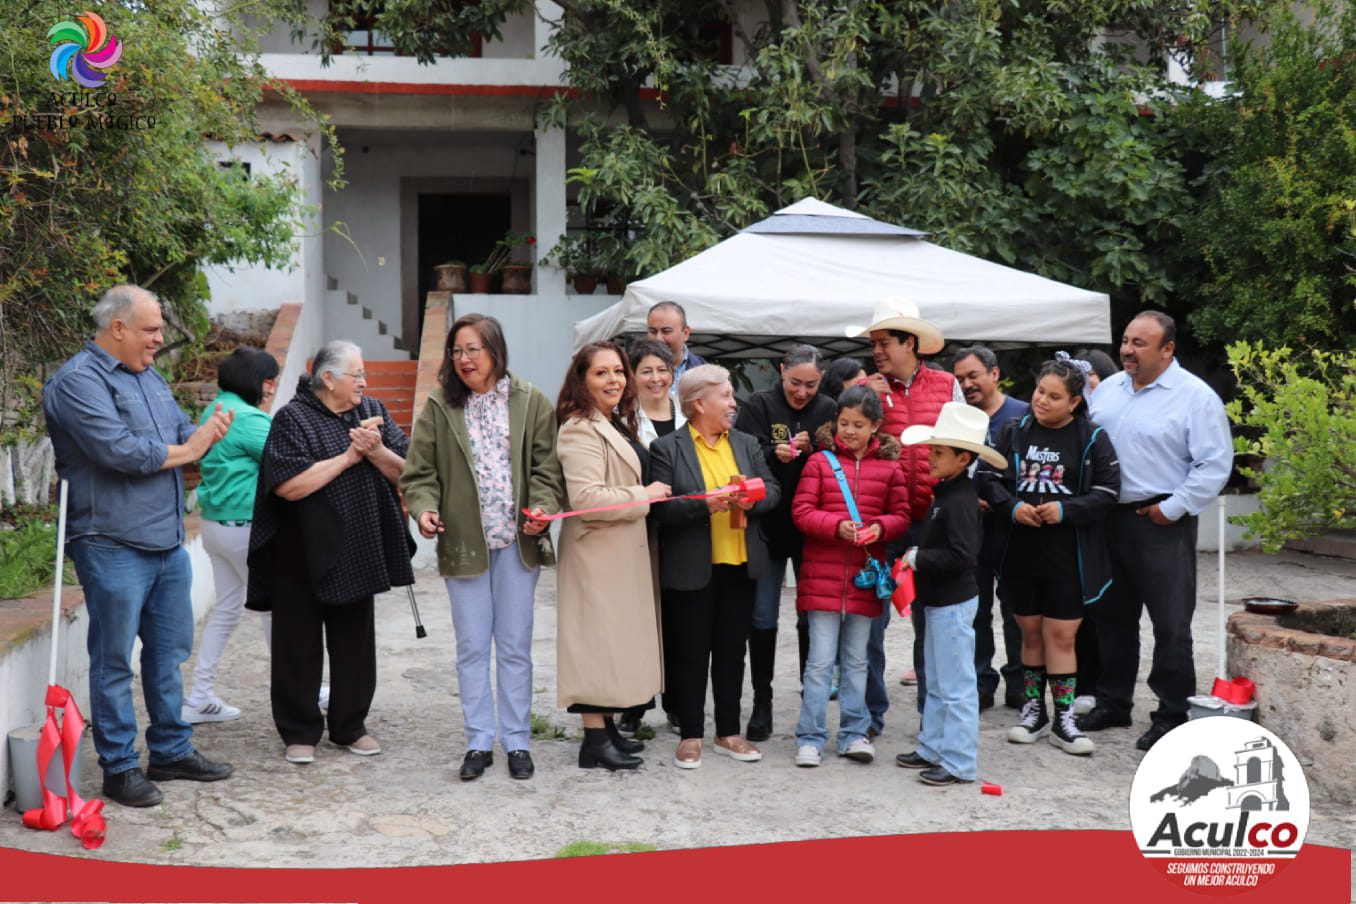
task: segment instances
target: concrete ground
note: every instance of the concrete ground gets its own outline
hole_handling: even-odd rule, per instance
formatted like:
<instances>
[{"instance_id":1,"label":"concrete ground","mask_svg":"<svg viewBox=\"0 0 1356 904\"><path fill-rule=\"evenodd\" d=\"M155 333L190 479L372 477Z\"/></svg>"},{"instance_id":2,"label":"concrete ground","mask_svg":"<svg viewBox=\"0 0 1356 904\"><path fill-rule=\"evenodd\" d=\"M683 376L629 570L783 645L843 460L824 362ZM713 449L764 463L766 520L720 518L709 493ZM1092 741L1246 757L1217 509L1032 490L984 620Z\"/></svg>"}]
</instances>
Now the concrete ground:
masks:
<instances>
[{"instance_id":1,"label":"concrete ground","mask_svg":"<svg viewBox=\"0 0 1356 904\"><path fill-rule=\"evenodd\" d=\"M535 779L510 781L501 751L491 771L477 782L461 783L457 776L464 745L453 658L454 638L443 584L434 573L420 573L416 592L429 637L416 640L404 590L378 598L379 686L368 726L385 748L379 757L361 758L333 746L321 746L314 765L288 765L269 716L267 654L256 620L248 614L228 648L217 685L219 694L245 711L240 721L198 727L194 741L207 755L235 763L235 777L217 784L164 783L165 803L145 811L108 804L108 841L97 851L84 852L69 834L25 830L12 807L0 814L0 846L114 860L164 864L290 867L403 866L546 858L573 841L635 842L666 849L872 834L1013 829L1129 829L1128 793L1140 753L1133 747L1153 705L1143 684L1151 638L1146 618L1135 727L1097 733L1098 750L1089 758L1075 758L1044 742L1021 748L1004 740L1015 714L1001 705L981 715L980 777L1004 786L1002 797L982 795L977 784L932 789L892 763L894 754L913 747L913 690L896 683L908 660L912 631L897 619L886 634L893 705L875 764L865 766L829 756L817 770L795 768L793 726L799 706L794 630L782 630L779 640L774 733L759 764L741 764L707 750L702 769L686 772L671 765L677 739L648 716L659 731L639 772L614 774L576 768L579 722L555 706L554 571L545 571L537 596L534 713L567 736L534 741ZM1229 557L1228 596L1271 595L1310 599L1356 596L1356 562L1294 553L1271 556L1247 552ZM1202 554L1195 630L1198 680L1204 689L1216 671L1216 559ZM1356 814L1315 799L1308 841L1347 848L1356 847ZM81 790L87 797L99 794L99 769L87 748ZM794 617L792 592L783 597L783 627Z\"/></svg>"}]
</instances>

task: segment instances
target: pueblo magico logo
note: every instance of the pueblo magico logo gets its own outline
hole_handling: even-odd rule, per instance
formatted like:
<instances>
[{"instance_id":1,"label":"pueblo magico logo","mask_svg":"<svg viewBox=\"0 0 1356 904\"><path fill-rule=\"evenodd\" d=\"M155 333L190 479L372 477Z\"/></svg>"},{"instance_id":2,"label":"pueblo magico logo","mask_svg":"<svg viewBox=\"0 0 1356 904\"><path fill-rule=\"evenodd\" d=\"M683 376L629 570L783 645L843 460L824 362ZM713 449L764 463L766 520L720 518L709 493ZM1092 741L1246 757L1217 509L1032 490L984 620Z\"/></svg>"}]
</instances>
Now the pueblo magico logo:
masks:
<instances>
[{"instance_id":1,"label":"pueblo magico logo","mask_svg":"<svg viewBox=\"0 0 1356 904\"><path fill-rule=\"evenodd\" d=\"M1309 788L1297 758L1277 735L1251 721L1226 717L1211 717L1190 721L1169 733L1145 755L1132 782L1130 808L1132 829L1142 854L1177 886L1218 893L1238 892L1264 883L1300 851L1309 822Z\"/></svg>"}]
</instances>

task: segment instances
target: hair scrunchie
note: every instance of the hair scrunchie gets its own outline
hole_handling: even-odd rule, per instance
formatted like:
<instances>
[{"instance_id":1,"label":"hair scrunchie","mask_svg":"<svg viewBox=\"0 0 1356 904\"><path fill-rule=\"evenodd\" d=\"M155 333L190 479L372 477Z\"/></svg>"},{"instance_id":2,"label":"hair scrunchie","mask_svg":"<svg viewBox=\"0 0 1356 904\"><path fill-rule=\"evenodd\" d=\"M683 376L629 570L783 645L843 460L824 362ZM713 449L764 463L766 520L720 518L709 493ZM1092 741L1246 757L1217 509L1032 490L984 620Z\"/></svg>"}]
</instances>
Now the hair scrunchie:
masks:
<instances>
[{"instance_id":1,"label":"hair scrunchie","mask_svg":"<svg viewBox=\"0 0 1356 904\"><path fill-rule=\"evenodd\" d=\"M1072 358L1066 351L1061 350L1055 352L1054 359L1059 362L1072 365L1076 367L1083 373L1085 377L1092 372L1093 368L1090 362L1079 359Z\"/></svg>"}]
</instances>

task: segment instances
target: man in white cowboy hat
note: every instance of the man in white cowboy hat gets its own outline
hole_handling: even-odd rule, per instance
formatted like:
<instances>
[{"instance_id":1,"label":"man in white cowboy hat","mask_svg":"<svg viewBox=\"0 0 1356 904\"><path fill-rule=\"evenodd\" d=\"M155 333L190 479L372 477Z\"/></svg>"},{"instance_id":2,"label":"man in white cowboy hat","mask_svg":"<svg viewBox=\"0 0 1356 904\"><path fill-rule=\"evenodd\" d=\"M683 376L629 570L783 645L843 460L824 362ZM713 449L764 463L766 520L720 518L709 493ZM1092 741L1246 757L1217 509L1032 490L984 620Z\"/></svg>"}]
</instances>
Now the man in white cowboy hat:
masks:
<instances>
[{"instance_id":1,"label":"man in white cowboy hat","mask_svg":"<svg viewBox=\"0 0 1356 904\"><path fill-rule=\"evenodd\" d=\"M973 621L979 604L976 568L983 538L977 494L969 469L977 455L996 468L1005 468L1004 458L985 444L989 417L963 402L945 402L934 425L915 424L902 431L901 444L920 448L928 452L930 473L935 482L933 499L920 526L916 544L905 551L905 560L916 573L914 610L927 610L925 672L919 679L927 694L916 750L896 756L897 765L921 770L919 780L934 785L974 781L977 775L979 709L975 686Z\"/></svg>"},{"instance_id":2,"label":"man in white cowboy hat","mask_svg":"<svg viewBox=\"0 0 1356 904\"><path fill-rule=\"evenodd\" d=\"M883 433L894 437L910 426L935 424L945 402L964 402L964 394L952 374L928 368L919 356L940 353L945 343L941 332L933 323L922 318L917 305L905 299L888 298L878 302L870 325L847 327L847 336L869 338L877 371L867 383L881 395L884 413ZM884 632L889 620L889 606L873 624L868 650L868 678L866 695L873 737L883 731L884 715L889 705L885 682ZM931 503L934 478L930 476L926 447L917 447L901 457L910 499L910 515L913 525L920 524ZM926 695L924 676L924 617L920 606L912 609L914 632L913 664L917 677L917 699L920 712ZM901 547L887 551L895 556ZM904 543L912 541L912 534L906 537Z\"/></svg>"}]
</instances>

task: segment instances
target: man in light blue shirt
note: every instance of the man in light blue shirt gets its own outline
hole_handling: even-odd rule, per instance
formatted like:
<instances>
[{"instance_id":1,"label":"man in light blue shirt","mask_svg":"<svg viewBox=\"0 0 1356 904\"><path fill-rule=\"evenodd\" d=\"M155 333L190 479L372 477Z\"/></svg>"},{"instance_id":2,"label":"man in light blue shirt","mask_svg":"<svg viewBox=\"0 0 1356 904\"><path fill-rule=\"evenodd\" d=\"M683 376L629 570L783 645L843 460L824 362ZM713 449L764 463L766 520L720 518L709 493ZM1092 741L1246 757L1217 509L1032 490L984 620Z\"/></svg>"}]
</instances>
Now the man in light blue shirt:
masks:
<instances>
[{"instance_id":1,"label":"man in light blue shirt","mask_svg":"<svg viewBox=\"0 0 1356 904\"><path fill-rule=\"evenodd\" d=\"M1095 709L1078 720L1084 731L1128 726L1139 661L1140 616L1147 607L1154 631L1154 647L1148 685L1160 702L1148 730L1137 740L1137 748L1148 751L1166 732L1187 719L1187 698L1196 691L1191 626L1196 600L1195 544L1198 514L1215 501L1231 472L1233 452L1228 420L1221 398L1202 380L1184 369L1174 358L1176 326L1170 316L1153 310L1138 314L1125 329L1119 350L1125 370L1104 380L1090 398L1091 418L1106 430L1119 455L1121 475L1120 503L1107 519L1107 538L1113 565L1113 585L1093 611L1102 662Z\"/></svg>"},{"instance_id":2,"label":"man in light blue shirt","mask_svg":"<svg viewBox=\"0 0 1356 904\"><path fill-rule=\"evenodd\" d=\"M153 781L175 780L214 781L229 777L233 767L204 758L191 743L192 727L181 719L182 683L180 668L191 652L194 631L189 556L183 544L183 487L180 466L200 459L229 429L233 418L220 407L197 429L175 401L168 384L152 366L157 349L163 344L161 307L154 294L135 286L123 285L109 289L92 310L98 333L46 383L42 400L60 477L69 481L68 544L84 593L89 620L90 712L94 743L104 775L103 796L127 806L154 807L163 797ZM135 745L138 731L132 693L132 650L137 637L142 639L141 680L150 724L146 731L150 768L143 774Z\"/></svg>"},{"instance_id":3,"label":"man in light blue shirt","mask_svg":"<svg viewBox=\"0 0 1356 904\"><path fill-rule=\"evenodd\" d=\"M688 370L707 363L688 348L686 343L692 332L687 322L685 309L678 303L670 301L661 301L652 306L647 313L647 337L666 343L673 353L673 379L669 394L676 399L680 377Z\"/></svg>"}]
</instances>

